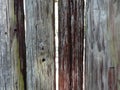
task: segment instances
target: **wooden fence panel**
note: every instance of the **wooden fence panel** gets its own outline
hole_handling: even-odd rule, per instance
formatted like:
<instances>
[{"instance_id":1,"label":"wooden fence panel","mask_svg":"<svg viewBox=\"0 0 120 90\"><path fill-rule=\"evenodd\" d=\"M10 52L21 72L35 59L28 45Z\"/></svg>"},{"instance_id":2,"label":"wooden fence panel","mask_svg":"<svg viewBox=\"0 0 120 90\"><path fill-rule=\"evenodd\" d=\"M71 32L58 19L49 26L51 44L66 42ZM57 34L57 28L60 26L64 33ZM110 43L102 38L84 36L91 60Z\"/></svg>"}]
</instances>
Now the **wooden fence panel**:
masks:
<instances>
[{"instance_id":1,"label":"wooden fence panel","mask_svg":"<svg viewBox=\"0 0 120 90\"><path fill-rule=\"evenodd\" d=\"M83 78L83 51L84 29L84 0L59 0L59 34L59 90L82 90Z\"/></svg>"},{"instance_id":2,"label":"wooden fence panel","mask_svg":"<svg viewBox=\"0 0 120 90\"><path fill-rule=\"evenodd\" d=\"M0 0L0 90L26 90L25 84L26 82L25 77L26 79L25 70L26 70L25 63L25 51L24 32L24 22L23 5L23 1L21 0Z\"/></svg>"},{"instance_id":3,"label":"wooden fence panel","mask_svg":"<svg viewBox=\"0 0 120 90\"><path fill-rule=\"evenodd\" d=\"M55 79L54 76L55 76L54 71L54 60L55 56L54 49L55 44L54 41L54 0L25 0L26 16L26 46L27 70L27 89L30 90L54 90L55 85L54 80Z\"/></svg>"},{"instance_id":4,"label":"wooden fence panel","mask_svg":"<svg viewBox=\"0 0 120 90\"><path fill-rule=\"evenodd\" d=\"M120 50L120 0L87 0L87 14L86 12L87 21L86 42L86 69L85 74L86 78L85 90L120 90Z\"/></svg>"}]
</instances>

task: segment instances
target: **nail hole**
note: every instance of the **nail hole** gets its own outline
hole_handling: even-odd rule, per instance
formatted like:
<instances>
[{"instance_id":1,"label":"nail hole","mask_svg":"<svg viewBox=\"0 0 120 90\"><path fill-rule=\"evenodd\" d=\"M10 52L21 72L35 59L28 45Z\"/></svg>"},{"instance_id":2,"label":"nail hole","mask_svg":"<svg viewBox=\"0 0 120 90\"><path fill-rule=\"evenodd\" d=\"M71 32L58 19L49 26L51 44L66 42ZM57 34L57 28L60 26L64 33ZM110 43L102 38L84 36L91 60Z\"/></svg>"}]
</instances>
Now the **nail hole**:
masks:
<instances>
[{"instance_id":1,"label":"nail hole","mask_svg":"<svg viewBox=\"0 0 120 90\"><path fill-rule=\"evenodd\" d=\"M42 61L43 63L45 60L45 58L43 58Z\"/></svg>"},{"instance_id":2,"label":"nail hole","mask_svg":"<svg viewBox=\"0 0 120 90\"><path fill-rule=\"evenodd\" d=\"M44 50L44 47L42 47L42 50Z\"/></svg>"},{"instance_id":3,"label":"nail hole","mask_svg":"<svg viewBox=\"0 0 120 90\"><path fill-rule=\"evenodd\" d=\"M4 33L7 34L7 32Z\"/></svg>"},{"instance_id":4,"label":"nail hole","mask_svg":"<svg viewBox=\"0 0 120 90\"><path fill-rule=\"evenodd\" d=\"M14 29L14 31L17 31L17 29Z\"/></svg>"}]
</instances>

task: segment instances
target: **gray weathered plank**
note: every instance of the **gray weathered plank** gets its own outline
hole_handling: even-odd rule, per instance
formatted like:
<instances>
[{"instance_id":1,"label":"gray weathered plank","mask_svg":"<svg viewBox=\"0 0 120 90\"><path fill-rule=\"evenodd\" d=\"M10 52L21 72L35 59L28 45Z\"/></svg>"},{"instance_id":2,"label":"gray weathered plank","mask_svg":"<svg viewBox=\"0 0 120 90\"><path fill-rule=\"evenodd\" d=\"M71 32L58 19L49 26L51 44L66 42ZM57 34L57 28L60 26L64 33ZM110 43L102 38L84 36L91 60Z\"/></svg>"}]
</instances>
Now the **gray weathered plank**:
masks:
<instances>
[{"instance_id":1,"label":"gray weathered plank","mask_svg":"<svg viewBox=\"0 0 120 90\"><path fill-rule=\"evenodd\" d=\"M120 0L87 0L87 8L86 17L87 21L86 42L86 69L85 73L86 78L85 79L86 83L85 86L85 90L120 90L120 60L120 37Z\"/></svg>"},{"instance_id":2,"label":"gray weathered plank","mask_svg":"<svg viewBox=\"0 0 120 90\"><path fill-rule=\"evenodd\" d=\"M25 49L24 36L24 23L23 6L23 1L21 0L0 0L0 90L25 90L25 56L25 52L24 47ZM22 50L22 54L21 52Z\"/></svg>"},{"instance_id":3,"label":"gray weathered plank","mask_svg":"<svg viewBox=\"0 0 120 90\"><path fill-rule=\"evenodd\" d=\"M59 0L59 34L59 90L82 90L83 76L83 48L84 42L83 44L84 36L84 0Z\"/></svg>"},{"instance_id":4,"label":"gray weathered plank","mask_svg":"<svg viewBox=\"0 0 120 90\"><path fill-rule=\"evenodd\" d=\"M55 58L54 52L55 48L54 50L54 0L25 0L26 16L26 49L27 67L27 89L30 90L54 90L55 85L54 80L55 82L54 73L54 56Z\"/></svg>"}]
</instances>

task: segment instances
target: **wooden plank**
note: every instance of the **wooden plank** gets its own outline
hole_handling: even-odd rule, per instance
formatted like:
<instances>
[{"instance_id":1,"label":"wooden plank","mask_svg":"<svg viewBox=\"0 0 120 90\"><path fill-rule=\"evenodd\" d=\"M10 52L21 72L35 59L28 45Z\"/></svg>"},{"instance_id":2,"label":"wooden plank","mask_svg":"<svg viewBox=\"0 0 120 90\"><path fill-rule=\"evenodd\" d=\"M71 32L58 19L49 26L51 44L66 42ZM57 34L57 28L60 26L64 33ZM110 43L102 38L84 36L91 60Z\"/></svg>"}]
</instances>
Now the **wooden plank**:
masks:
<instances>
[{"instance_id":1,"label":"wooden plank","mask_svg":"<svg viewBox=\"0 0 120 90\"><path fill-rule=\"evenodd\" d=\"M120 12L119 14L120 8L119 9L120 1L118 0L87 0L87 11L86 15L87 19L86 44L86 72L86 79L85 90L120 90L120 81L119 83L120 77L120 55L119 57L120 51L120 37L119 39L120 35Z\"/></svg>"},{"instance_id":2,"label":"wooden plank","mask_svg":"<svg viewBox=\"0 0 120 90\"><path fill-rule=\"evenodd\" d=\"M0 0L0 90L26 90L25 85L25 67L25 53L24 32L24 22L23 5L23 1L21 0Z\"/></svg>"},{"instance_id":3,"label":"wooden plank","mask_svg":"<svg viewBox=\"0 0 120 90\"><path fill-rule=\"evenodd\" d=\"M27 89L30 90L54 90L55 86L54 80L55 75L54 73L55 71L54 64L55 66L54 61L55 56L54 49L55 51L54 46L55 46L54 41L55 34L54 33L54 0L25 0L26 16L26 49L27 67Z\"/></svg>"},{"instance_id":4,"label":"wooden plank","mask_svg":"<svg viewBox=\"0 0 120 90\"><path fill-rule=\"evenodd\" d=\"M84 0L59 0L59 90L82 90L83 78L83 45L84 35Z\"/></svg>"}]
</instances>

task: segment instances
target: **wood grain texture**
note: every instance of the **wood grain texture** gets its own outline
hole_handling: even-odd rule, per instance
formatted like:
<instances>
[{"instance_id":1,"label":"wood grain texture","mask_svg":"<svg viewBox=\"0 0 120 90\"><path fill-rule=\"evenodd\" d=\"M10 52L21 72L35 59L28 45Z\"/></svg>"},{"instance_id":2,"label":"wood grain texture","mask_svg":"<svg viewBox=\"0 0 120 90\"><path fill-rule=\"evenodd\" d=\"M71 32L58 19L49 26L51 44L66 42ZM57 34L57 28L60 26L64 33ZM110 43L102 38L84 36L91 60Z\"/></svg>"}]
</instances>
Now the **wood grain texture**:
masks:
<instances>
[{"instance_id":1,"label":"wood grain texture","mask_svg":"<svg viewBox=\"0 0 120 90\"><path fill-rule=\"evenodd\" d=\"M59 90L82 90L83 76L83 51L84 29L84 0L59 0Z\"/></svg>"},{"instance_id":2,"label":"wood grain texture","mask_svg":"<svg viewBox=\"0 0 120 90\"><path fill-rule=\"evenodd\" d=\"M23 1L21 0L0 0L0 90L26 90L25 87L25 67L25 52L24 47L25 49L24 36L24 22L23 5ZM22 54L21 52L22 50Z\"/></svg>"},{"instance_id":3,"label":"wood grain texture","mask_svg":"<svg viewBox=\"0 0 120 90\"><path fill-rule=\"evenodd\" d=\"M85 70L86 76L85 80L86 78L85 90L120 90L120 60L120 55L119 57L120 51L120 37L120 14L120 1L118 0L87 0L87 8L86 17L87 21L86 40L86 72Z\"/></svg>"},{"instance_id":4,"label":"wood grain texture","mask_svg":"<svg viewBox=\"0 0 120 90\"><path fill-rule=\"evenodd\" d=\"M55 76L54 71L54 60L55 56L54 49L54 29L54 0L25 0L26 16L26 49L27 67L27 89L30 90L54 90L55 85L54 80L55 79L54 76Z\"/></svg>"}]
</instances>

